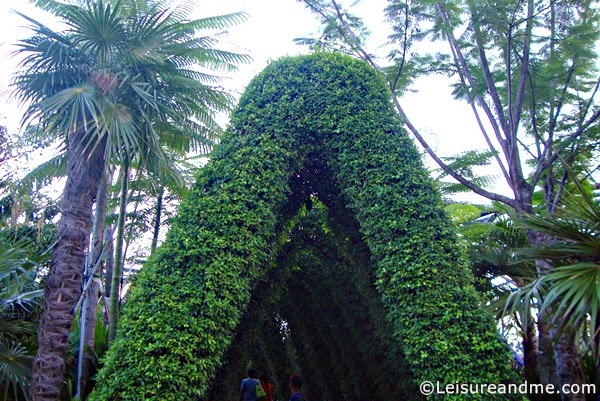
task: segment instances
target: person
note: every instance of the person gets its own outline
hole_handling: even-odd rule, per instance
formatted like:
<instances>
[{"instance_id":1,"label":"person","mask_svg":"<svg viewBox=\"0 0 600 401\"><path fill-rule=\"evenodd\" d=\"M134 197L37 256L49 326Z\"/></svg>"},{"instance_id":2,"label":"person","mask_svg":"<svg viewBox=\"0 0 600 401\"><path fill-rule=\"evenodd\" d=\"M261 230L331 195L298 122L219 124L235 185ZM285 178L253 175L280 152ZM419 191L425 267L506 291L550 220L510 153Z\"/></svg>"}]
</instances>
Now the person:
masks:
<instances>
[{"instance_id":1,"label":"person","mask_svg":"<svg viewBox=\"0 0 600 401\"><path fill-rule=\"evenodd\" d=\"M266 396L266 400L264 401L273 401L274 399L274 384L270 382L267 374L262 374L260 375L259 376L259 381L261 386L265 392Z\"/></svg>"},{"instance_id":2,"label":"person","mask_svg":"<svg viewBox=\"0 0 600 401\"><path fill-rule=\"evenodd\" d=\"M256 386L259 385L259 381L257 379L257 371L253 368L249 368L247 371L247 378L243 379L241 383L239 397L239 401L257 401L256 396Z\"/></svg>"},{"instance_id":3,"label":"person","mask_svg":"<svg viewBox=\"0 0 600 401\"><path fill-rule=\"evenodd\" d=\"M299 375L292 375L291 377L290 375L289 386L292 395L289 401L305 401L301 392L301 389L303 381L301 376Z\"/></svg>"}]
</instances>

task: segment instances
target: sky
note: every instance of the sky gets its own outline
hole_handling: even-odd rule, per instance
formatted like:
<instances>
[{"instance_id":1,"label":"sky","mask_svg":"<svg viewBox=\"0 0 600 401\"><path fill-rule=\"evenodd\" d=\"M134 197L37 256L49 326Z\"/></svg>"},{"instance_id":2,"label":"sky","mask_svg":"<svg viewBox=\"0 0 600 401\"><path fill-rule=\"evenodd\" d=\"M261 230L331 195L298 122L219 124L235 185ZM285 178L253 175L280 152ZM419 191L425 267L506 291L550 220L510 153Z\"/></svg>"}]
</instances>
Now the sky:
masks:
<instances>
[{"instance_id":1,"label":"sky","mask_svg":"<svg viewBox=\"0 0 600 401\"><path fill-rule=\"evenodd\" d=\"M231 29L226 40L240 52L249 54L254 61L250 64L240 66L239 71L233 74L227 86L241 93L249 81L271 61L287 55L306 53L308 48L294 45L293 38L310 36L318 31L319 22L298 0L199 0L198 18L240 11L246 12L249 16L247 21ZM410 119L429 140L431 146L445 156L455 155L470 148L484 149L475 120L467 104L452 101L447 81L442 77L428 77L418 81L413 91L401 99L401 103ZM5 96L10 77L17 67L17 60L9 56L18 39L30 36L25 21L10 10L17 10L47 24L53 23L48 17L24 0L0 0L0 58L0 94ZM374 51L384 44L389 33L384 26L383 10L386 0L362 0L352 10L364 19L367 27L371 30L369 49ZM21 110L17 104L1 96L0 121L9 131L18 129ZM383 54L380 63L386 63Z\"/></svg>"}]
</instances>

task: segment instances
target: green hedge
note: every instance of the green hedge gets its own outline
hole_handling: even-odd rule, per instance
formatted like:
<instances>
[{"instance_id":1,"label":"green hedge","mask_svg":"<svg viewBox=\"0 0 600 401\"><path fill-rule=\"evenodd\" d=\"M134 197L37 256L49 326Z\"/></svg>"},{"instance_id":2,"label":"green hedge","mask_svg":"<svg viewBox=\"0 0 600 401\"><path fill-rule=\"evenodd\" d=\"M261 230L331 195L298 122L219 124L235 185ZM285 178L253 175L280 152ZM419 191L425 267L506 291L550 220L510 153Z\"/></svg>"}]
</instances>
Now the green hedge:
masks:
<instances>
[{"instance_id":1,"label":"green hedge","mask_svg":"<svg viewBox=\"0 0 600 401\"><path fill-rule=\"evenodd\" d=\"M118 334L98 378L98 387L91 400L180 400L204 394L234 336L235 330L251 297L252 288L275 259L284 230L308 195L318 196L327 206L346 207L338 212L349 226L357 227L372 256L373 275L397 341L419 381L505 383L515 380L508 351L500 342L492 319L481 311L462 252L456 247L456 234L440 207L440 198L421 163L417 150L403 131L394 111L384 82L364 63L339 54L321 53L308 56L285 58L271 64L249 84L234 115L230 126L207 167L202 169L190 194L183 203L164 244L139 274L124 306ZM493 400L495 396L483 395L480 399Z\"/></svg>"}]
</instances>

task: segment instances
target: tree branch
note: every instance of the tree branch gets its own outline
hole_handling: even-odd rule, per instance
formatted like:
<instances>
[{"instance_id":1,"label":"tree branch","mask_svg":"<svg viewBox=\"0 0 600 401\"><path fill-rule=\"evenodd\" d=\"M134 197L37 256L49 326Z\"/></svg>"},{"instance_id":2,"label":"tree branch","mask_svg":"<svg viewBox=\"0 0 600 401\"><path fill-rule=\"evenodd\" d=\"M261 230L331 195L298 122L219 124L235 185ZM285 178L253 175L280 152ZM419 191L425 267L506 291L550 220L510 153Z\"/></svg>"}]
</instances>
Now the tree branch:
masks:
<instances>
[{"instance_id":1,"label":"tree branch","mask_svg":"<svg viewBox=\"0 0 600 401\"><path fill-rule=\"evenodd\" d=\"M471 87L475 86L476 81L470 72L470 70L465 58L451 30L448 16L442 4L438 0L435 7L447 28L446 31L447 38L457 64L460 78L465 86L467 81ZM502 135L496 119L493 114L488 105L480 94L475 94L475 98L480 107L483 109L492 127L498 142L506 155L508 155L508 150L506 140ZM501 125L505 125L501 106L499 109ZM486 80L490 79L493 84L493 80L488 66ZM487 59L484 57L481 63L487 63ZM479 46L480 50L483 47ZM498 104L495 108L498 109Z\"/></svg>"},{"instance_id":2,"label":"tree branch","mask_svg":"<svg viewBox=\"0 0 600 401\"><path fill-rule=\"evenodd\" d=\"M393 95L395 92L397 83L402 73L405 62L408 45L408 39L409 17L408 7L409 8L408 0L406 0L405 3L406 8L405 9L405 19L403 40L402 51L402 60L397 72L396 76L390 88Z\"/></svg>"},{"instance_id":3,"label":"tree branch","mask_svg":"<svg viewBox=\"0 0 600 401\"><path fill-rule=\"evenodd\" d=\"M563 151L571 144L570 141L574 140L578 137L592 124L597 120L600 119L600 109L598 109L591 117L574 132L565 138L554 153L545 159L545 160L538 168L534 173L532 178L531 185L535 185L542 173L559 158L561 152Z\"/></svg>"},{"instance_id":4,"label":"tree branch","mask_svg":"<svg viewBox=\"0 0 600 401\"><path fill-rule=\"evenodd\" d=\"M517 96L514 103L514 107L510 108L511 112L511 131L516 138L518 129L520 122L523 107L526 82L529 76L529 62L531 47L531 38L533 26L533 16L534 10L533 1L529 0L528 5L528 10L524 44L523 53L521 60L521 74L517 91ZM511 97L508 101L512 101Z\"/></svg>"},{"instance_id":5,"label":"tree branch","mask_svg":"<svg viewBox=\"0 0 600 401\"><path fill-rule=\"evenodd\" d=\"M518 147L517 128L519 123L524 97L524 91L526 82L528 68L526 65L528 62L528 55L525 55L521 61L522 65L522 74L517 93L517 103L520 105L518 110L511 106L512 98L512 78L510 74L511 67L510 56L511 52L510 47L513 41L511 34L512 25L510 25L507 37L506 68L507 72L508 100L509 121L506 120L506 115L491 72L483 41L483 36L480 29L479 21L474 20L473 24L477 45L479 57L488 93L492 99L500 125L504 133L504 141L499 139L507 161L510 178L509 182L512 188L518 187L522 189L530 187L524 177ZM530 50L526 45L526 52ZM529 18L528 23L533 22ZM533 4L530 0L529 5ZM528 13L533 11L529 10Z\"/></svg>"},{"instance_id":6,"label":"tree branch","mask_svg":"<svg viewBox=\"0 0 600 401\"><path fill-rule=\"evenodd\" d=\"M344 30L340 30L338 25L338 32L345 38L347 43L351 45L362 57L366 61L377 71L381 73L381 69L368 53L363 48L360 44L360 40L346 21L344 17L340 7L335 0L330 0L333 6L337 16L337 18L343 26ZM350 42L345 35L345 32L352 37Z\"/></svg>"},{"instance_id":7,"label":"tree branch","mask_svg":"<svg viewBox=\"0 0 600 401\"><path fill-rule=\"evenodd\" d=\"M490 192L474 184L459 174L447 165L440 159L420 133L409 120L399 102L395 96L392 96L393 101L397 111L405 124L421 145L433 160L439 165L442 170L475 193L483 197L493 201L497 201L508 205L516 209L518 209L517 205L513 199L496 193Z\"/></svg>"},{"instance_id":8,"label":"tree branch","mask_svg":"<svg viewBox=\"0 0 600 401\"><path fill-rule=\"evenodd\" d=\"M476 107L474 103L469 103L472 109L481 132L490 150L492 151L505 179L511 188L512 190L512 182L504 164L490 138L482 122Z\"/></svg>"}]
</instances>

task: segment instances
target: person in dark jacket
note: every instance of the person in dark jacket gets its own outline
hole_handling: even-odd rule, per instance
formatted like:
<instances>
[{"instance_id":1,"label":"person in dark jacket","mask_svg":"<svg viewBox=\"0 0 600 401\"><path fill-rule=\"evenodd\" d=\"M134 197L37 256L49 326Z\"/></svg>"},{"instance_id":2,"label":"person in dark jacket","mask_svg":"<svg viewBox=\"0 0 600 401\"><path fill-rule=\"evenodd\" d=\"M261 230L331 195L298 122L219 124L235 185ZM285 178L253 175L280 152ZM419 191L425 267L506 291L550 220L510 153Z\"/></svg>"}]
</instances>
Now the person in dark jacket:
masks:
<instances>
[{"instance_id":1,"label":"person in dark jacket","mask_svg":"<svg viewBox=\"0 0 600 401\"><path fill-rule=\"evenodd\" d=\"M297 375L293 375L290 377L289 384L289 388L291 392L292 395L289 401L304 401L303 394L302 396L301 389L303 381L301 376Z\"/></svg>"}]
</instances>

